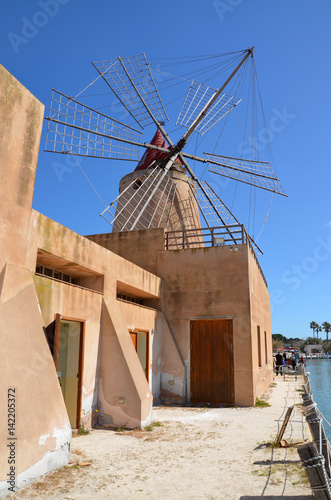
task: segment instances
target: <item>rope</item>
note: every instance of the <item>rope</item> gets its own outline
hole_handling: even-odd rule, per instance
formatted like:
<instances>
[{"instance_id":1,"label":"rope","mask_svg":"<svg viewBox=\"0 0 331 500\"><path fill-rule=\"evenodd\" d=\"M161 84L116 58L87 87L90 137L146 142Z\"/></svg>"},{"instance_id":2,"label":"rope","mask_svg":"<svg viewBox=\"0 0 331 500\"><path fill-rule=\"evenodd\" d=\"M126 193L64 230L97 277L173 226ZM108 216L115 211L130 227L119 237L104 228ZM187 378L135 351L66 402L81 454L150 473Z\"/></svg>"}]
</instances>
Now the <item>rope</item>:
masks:
<instances>
[{"instance_id":1,"label":"rope","mask_svg":"<svg viewBox=\"0 0 331 500\"><path fill-rule=\"evenodd\" d=\"M317 405L315 402L307 406L303 406L302 409L302 410L305 415L312 411L313 410L317 407Z\"/></svg>"},{"instance_id":2,"label":"rope","mask_svg":"<svg viewBox=\"0 0 331 500\"><path fill-rule=\"evenodd\" d=\"M258 80L257 72L254 57L252 53L252 63L254 70L256 83L258 92L261 109L263 118L264 126L267 131L267 125L263 106L262 101L262 99L259 85ZM271 148L270 143L271 142L267 141L267 146L271 164L275 173L277 174L274 164L272 152Z\"/></svg>"},{"instance_id":3,"label":"rope","mask_svg":"<svg viewBox=\"0 0 331 500\"><path fill-rule=\"evenodd\" d=\"M309 418L305 419L307 420L307 422L312 423L316 423L320 424L318 423L322 420L318 418L307 419Z\"/></svg>"},{"instance_id":4,"label":"rope","mask_svg":"<svg viewBox=\"0 0 331 500\"><path fill-rule=\"evenodd\" d=\"M262 232L269 216L273 199L274 197L274 193L272 193L272 194L269 206L265 219L259 232L257 238L256 236L255 241L256 243L259 237Z\"/></svg>"},{"instance_id":5,"label":"rope","mask_svg":"<svg viewBox=\"0 0 331 500\"><path fill-rule=\"evenodd\" d=\"M331 424L321 412L322 411L318 410L319 412L319 413L326 423L331 427Z\"/></svg>"},{"instance_id":6,"label":"rope","mask_svg":"<svg viewBox=\"0 0 331 500\"><path fill-rule=\"evenodd\" d=\"M313 490L320 491L327 491L330 495L331 493L331 488L330 490L331 482L326 472L325 467L325 459L323 455L317 455L317 456L304 460L302 460L302 466L307 469L312 468L321 468L322 470L323 475L325 483L325 484L321 485L311 486L312 491ZM320 462L321 463L316 463L316 462ZM309 463L314 462L311 464Z\"/></svg>"},{"instance_id":7,"label":"rope","mask_svg":"<svg viewBox=\"0 0 331 500\"><path fill-rule=\"evenodd\" d=\"M81 166L73 154L69 151L69 153L73 158L77 164L79 168L92 188L101 201L105 207L107 206L106 204L98 192Z\"/></svg>"},{"instance_id":8,"label":"rope","mask_svg":"<svg viewBox=\"0 0 331 500\"><path fill-rule=\"evenodd\" d=\"M104 201L85 172L76 158L69 149L67 145L65 144L64 139L64 134L58 132L62 137L64 143L68 151L68 152L74 160L83 174L90 185L94 191L101 201L104 206L107 207L106 203Z\"/></svg>"},{"instance_id":9,"label":"rope","mask_svg":"<svg viewBox=\"0 0 331 500\"><path fill-rule=\"evenodd\" d=\"M315 466L317 466L319 465L314 462L317 462L319 459L321 462L325 462L324 456L322 455L316 455L316 456L303 460L302 459L302 464L307 464L311 462L313 462Z\"/></svg>"},{"instance_id":10,"label":"rope","mask_svg":"<svg viewBox=\"0 0 331 500\"><path fill-rule=\"evenodd\" d=\"M153 70L173 77L168 79L161 82L161 84L170 82L172 80L181 80L176 83L164 88L168 88L173 86L178 85L184 81L191 82L193 78L197 78L216 69L217 71L200 83L204 83L211 79L213 79L217 76L233 66L234 64L238 62L241 56L237 56L228 59L222 62L218 62L200 69L191 71L180 76L165 72L160 70L158 67L163 66L163 67L170 66L175 66L181 64L195 62L200 60L192 61L187 61L171 64L163 65L157 64L159 65L153 67ZM159 87L162 91L165 89L160 86Z\"/></svg>"},{"instance_id":11,"label":"rope","mask_svg":"<svg viewBox=\"0 0 331 500\"><path fill-rule=\"evenodd\" d=\"M68 101L68 103L63 105L57 112L52 115L52 118L58 114L59 114L62 109L66 106L73 100L77 99L86 89L94 84L104 73L108 71L108 69L102 73L93 81L90 83L82 90Z\"/></svg>"}]
</instances>

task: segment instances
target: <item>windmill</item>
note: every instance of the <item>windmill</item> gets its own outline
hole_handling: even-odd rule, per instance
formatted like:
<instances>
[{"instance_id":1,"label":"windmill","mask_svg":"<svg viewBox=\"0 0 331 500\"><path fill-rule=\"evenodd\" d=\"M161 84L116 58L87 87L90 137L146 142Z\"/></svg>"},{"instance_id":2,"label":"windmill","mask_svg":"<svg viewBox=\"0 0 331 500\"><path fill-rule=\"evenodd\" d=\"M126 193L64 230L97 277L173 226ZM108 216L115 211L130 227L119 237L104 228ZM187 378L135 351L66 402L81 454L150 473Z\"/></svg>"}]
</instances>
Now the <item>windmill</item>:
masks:
<instances>
[{"instance_id":1,"label":"windmill","mask_svg":"<svg viewBox=\"0 0 331 500\"><path fill-rule=\"evenodd\" d=\"M127 231L160 227L175 229L196 229L199 240L203 245L199 212L209 228L213 230L213 238L219 237L230 244L237 244L239 240L239 222L207 181L200 181L187 161L192 160L208 165L210 172L281 195L286 195L269 162L225 156L214 153L207 153L202 157L186 152L187 143L194 131L202 136L233 110L242 101L239 97L226 94L225 89L239 73L249 58L253 59L253 47L241 52L240 59L220 89L214 89L203 83L193 80L185 97L175 124L186 129L178 141L173 141L164 126L168 118L145 54L112 60L92 63L101 78L111 90L135 122L135 127L129 126L94 109L69 96L54 90L49 115L45 151L109 159L139 161L139 147L147 148L133 175L124 177L121 182L119 195L101 214L112 226L114 231ZM157 133L151 142L141 141L142 129L152 124L156 125ZM251 245L256 246L252 238L246 234L245 238Z\"/></svg>"}]
</instances>

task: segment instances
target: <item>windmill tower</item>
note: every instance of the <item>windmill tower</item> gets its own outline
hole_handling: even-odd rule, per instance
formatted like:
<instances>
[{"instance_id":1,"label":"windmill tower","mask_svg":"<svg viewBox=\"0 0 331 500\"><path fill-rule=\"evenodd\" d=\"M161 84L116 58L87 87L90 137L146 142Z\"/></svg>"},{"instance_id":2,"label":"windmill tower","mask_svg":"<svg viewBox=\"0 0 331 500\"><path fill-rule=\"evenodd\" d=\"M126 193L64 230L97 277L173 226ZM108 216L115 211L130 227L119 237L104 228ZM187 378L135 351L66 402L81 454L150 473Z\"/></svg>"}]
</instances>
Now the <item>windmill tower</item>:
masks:
<instances>
[{"instance_id":1,"label":"windmill tower","mask_svg":"<svg viewBox=\"0 0 331 500\"><path fill-rule=\"evenodd\" d=\"M183 235L188 230L196 230L190 233L190 237L194 235L195 245L199 240L203 246L203 239L200 231L201 227L198 204L196 198L196 183L186 172L180 160L176 159L166 176L150 197L151 187L157 182L159 174L154 169L165 157L166 153L147 149L133 172L126 175L120 180L119 193L113 225L113 232L119 232L129 228L130 221L138 217L138 223L134 226L135 230L163 227L170 231L183 231ZM158 129L151 141L152 145L164 148L169 148ZM181 240L177 244L182 244L183 237L179 233L176 239ZM144 183L142 189L137 197L136 193ZM148 204L142 209L144 202L148 198ZM190 247L190 242L186 240L186 247Z\"/></svg>"}]
</instances>

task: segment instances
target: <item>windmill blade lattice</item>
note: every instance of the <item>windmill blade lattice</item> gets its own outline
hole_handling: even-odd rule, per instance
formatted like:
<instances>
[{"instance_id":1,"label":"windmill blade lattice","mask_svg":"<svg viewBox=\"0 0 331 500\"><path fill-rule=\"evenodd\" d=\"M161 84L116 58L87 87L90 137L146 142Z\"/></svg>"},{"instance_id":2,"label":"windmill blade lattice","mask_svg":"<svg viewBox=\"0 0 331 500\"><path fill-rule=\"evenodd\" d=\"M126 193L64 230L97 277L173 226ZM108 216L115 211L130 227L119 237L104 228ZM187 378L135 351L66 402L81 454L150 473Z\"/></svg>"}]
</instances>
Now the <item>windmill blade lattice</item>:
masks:
<instances>
[{"instance_id":1,"label":"windmill blade lattice","mask_svg":"<svg viewBox=\"0 0 331 500\"><path fill-rule=\"evenodd\" d=\"M164 170L158 167L145 171L138 179L134 179L110 205L101 214L113 227L113 232L126 231L137 229L145 229L162 227L166 227L168 221L176 190L176 184L172 181L170 177L164 175Z\"/></svg>"},{"instance_id":2,"label":"windmill blade lattice","mask_svg":"<svg viewBox=\"0 0 331 500\"><path fill-rule=\"evenodd\" d=\"M47 118L48 122L45 150L50 152L69 153L80 156L90 156L94 157L124 160L139 160L139 147L141 132L92 109L85 105L53 89L52 99L50 109L50 116ZM132 141L138 143L135 145L126 141Z\"/></svg>"},{"instance_id":3,"label":"windmill blade lattice","mask_svg":"<svg viewBox=\"0 0 331 500\"><path fill-rule=\"evenodd\" d=\"M188 128L192 125L195 120L209 101L217 91L209 87L199 83L193 80L177 119L176 124ZM234 107L241 101L241 99L222 93L194 130L202 135L206 132L231 110Z\"/></svg>"},{"instance_id":4,"label":"windmill blade lattice","mask_svg":"<svg viewBox=\"0 0 331 500\"><path fill-rule=\"evenodd\" d=\"M273 192L282 195L287 196L279 181L268 162L262 162L229 157L210 153L204 153L209 161L209 171L223 176Z\"/></svg>"},{"instance_id":5,"label":"windmill blade lattice","mask_svg":"<svg viewBox=\"0 0 331 500\"><path fill-rule=\"evenodd\" d=\"M128 111L142 128L156 121L161 122L168 120L168 118L155 84L149 65L144 54L110 61L102 61L92 63L102 77Z\"/></svg>"}]
</instances>

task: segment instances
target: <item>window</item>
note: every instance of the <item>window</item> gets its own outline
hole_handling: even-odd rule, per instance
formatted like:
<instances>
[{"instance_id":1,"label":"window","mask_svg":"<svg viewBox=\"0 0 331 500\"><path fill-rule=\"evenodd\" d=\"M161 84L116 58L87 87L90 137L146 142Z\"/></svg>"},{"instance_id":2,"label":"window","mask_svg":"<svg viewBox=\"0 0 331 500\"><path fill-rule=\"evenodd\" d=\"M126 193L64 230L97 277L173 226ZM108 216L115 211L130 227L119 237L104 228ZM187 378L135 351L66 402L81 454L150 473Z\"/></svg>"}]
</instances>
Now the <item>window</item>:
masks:
<instances>
[{"instance_id":1,"label":"window","mask_svg":"<svg viewBox=\"0 0 331 500\"><path fill-rule=\"evenodd\" d=\"M268 332L264 331L264 336L265 352L265 364L269 363L268 362L268 356L267 339L267 333Z\"/></svg>"},{"instance_id":2,"label":"window","mask_svg":"<svg viewBox=\"0 0 331 500\"><path fill-rule=\"evenodd\" d=\"M76 285L80 285L78 277L74 277L67 274L64 274L59 271L43 266L38 264L37 266L36 264L36 274L38 274L52 278L69 283Z\"/></svg>"},{"instance_id":3,"label":"window","mask_svg":"<svg viewBox=\"0 0 331 500\"><path fill-rule=\"evenodd\" d=\"M138 178L133 185L133 189L136 190L140 189L139 188L142 184L142 180L139 178Z\"/></svg>"},{"instance_id":4,"label":"window","mask_svg":"<svg viewBox=\"0 0 331 500\"><path fill-rule=\"evenodd\" d=\"M53 275L53 270L49 268L44 267L44 270L42 274L46 275L44 276L52 277Z\"/></svg>"},{"instance_id":5,"label":"window","mask_svg":"<svg viewBox=\"0 0 331 500\"><path fill-rule=\"evenodd\" d=\"M258 366L261 367L262 365L261 348L261 339L260 330L260 326L257 326L257 336L258 354Z\"/></svg>"},{"instance_id":6,"label":"window","mask_svg":"<svg viewBox=\"0 0 331 500\"><path fill-rule=\"evenodd\" d=\"M121 293L117 293L117 299L123 300L126 301L131 302L142 305L143 303L143 301L141 299L131 296Z\"/></svg>"},{"instance_id":7,"label":"window","mask_svg":"<svg viewBox=\"0 0 331 500\"><path fill-rule=\"evenodd\" d=\"M37 275L45 277L83 288L103 294L104 276L96 271L81 265L75 262L67 260L62 257L52 254L41 249L38 249L36 261L36 266L35 271Z\"/></svg>"}]
</instances>

